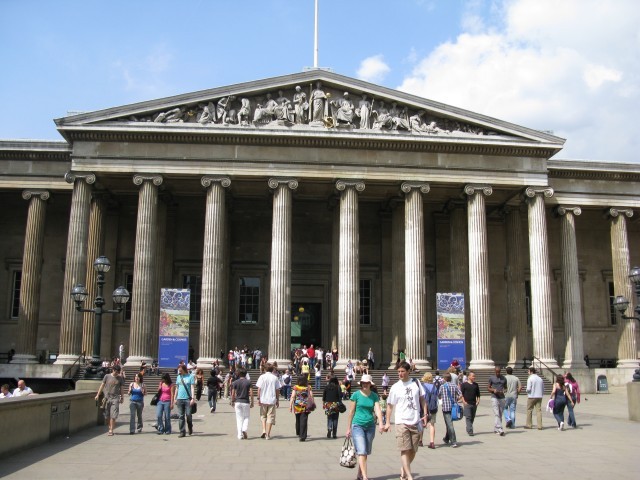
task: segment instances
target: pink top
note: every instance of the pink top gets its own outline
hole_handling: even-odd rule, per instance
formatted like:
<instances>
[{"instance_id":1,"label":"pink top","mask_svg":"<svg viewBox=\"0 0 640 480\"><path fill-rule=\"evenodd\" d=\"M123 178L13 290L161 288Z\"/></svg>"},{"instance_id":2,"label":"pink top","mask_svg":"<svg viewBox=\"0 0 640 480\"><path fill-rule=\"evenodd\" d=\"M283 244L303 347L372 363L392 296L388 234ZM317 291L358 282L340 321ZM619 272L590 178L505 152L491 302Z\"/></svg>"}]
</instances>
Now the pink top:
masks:
<instances>
[{"instance_id":1,"label":"pink top","mask_svg":"<svg viewBox=\"0 0 640 480\"><path fill-rule=\"evenodd\" d=\"M168 386L161 382L160 386L161 394L159 400L163 402L167 402L171 401L171 386Z\"/></svg>"}]
</instances>

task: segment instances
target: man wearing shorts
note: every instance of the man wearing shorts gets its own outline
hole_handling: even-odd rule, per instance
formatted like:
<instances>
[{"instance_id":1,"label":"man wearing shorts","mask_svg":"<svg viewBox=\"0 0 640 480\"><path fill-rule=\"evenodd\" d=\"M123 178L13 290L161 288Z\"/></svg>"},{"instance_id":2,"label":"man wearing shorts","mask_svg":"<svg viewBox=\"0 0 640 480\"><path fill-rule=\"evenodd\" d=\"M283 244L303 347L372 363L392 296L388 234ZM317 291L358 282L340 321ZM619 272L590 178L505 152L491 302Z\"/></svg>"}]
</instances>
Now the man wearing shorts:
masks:
<instances>
[{"instance_id":1,"label":"man wearing shorts","mask_svg":"<svg viewBox=\"0 0 640 480\"><path fill-rule=\"evenodd\" d=\"M282 385L279 378L273 373L275 368L272 364L267 364L266 372L259 377L256 386L258 390L258 399L260 410L260 414L262 425L262 433L261 438L269 440L272 427L275 423L276 417L276 410L279 406L279 397L278 393Z\"/></svg>"},{"instance_id":2,"label":"man wearing shorts","mask_svg":"<svg viewBox=\"0 0 640 480\"><path fill-rule=\"evenodd\" d=\"M115 365L112 370L111 374L105 375L100 386L95 399L99 399L100 394L104 392L106 402L104 406L104 413L108 426L108 435L113 437L116 420L119 415L119 406L123 401L123 387L124 381L120 374L121 370L120 365Z\"/></svg>"},{"instance_id":3,"label":"man wearing shorts","mask_svg":"<svg viewBox=\"0 0 640 480\"><path fill-rule=\"evenodd\" d=\"M423 390L419 382L409 378L410 366L407 362L399 362L398 370L399 381L391 387L387 401L387 406L385 430L389 430L392 411L395 405L395 414L394 418L396 438L398 447L401 452L401 479L413 480L410 467L418 449L420 432L426 423L428 409L424 397ZM424 412L421 419L421 411Z\"/></svg>"}]
</instances>

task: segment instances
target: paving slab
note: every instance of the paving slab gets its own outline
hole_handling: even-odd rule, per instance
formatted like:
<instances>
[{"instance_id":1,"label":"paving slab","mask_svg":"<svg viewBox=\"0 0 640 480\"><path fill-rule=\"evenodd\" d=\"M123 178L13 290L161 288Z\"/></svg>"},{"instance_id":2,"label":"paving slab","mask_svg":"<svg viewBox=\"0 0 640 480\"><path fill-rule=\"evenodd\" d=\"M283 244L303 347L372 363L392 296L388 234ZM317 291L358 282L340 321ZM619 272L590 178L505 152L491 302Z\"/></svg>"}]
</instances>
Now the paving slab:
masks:
<instances>
[{"instance_id":1,"label":"paving slab","mask_svg":"<svg viewBox=\"0 0 640 480\"><path fill-rule=\"evenodd\" d=\"M283 401L279 409L271 440L262 440L258 408L252 408L248 440L237 440L234 410L224 399L218 403L218 412L211 414L204 400L199 401L199 412L194 417L194 436L178 437L177 419L173 421L173 435L157 435L152 425L155 421L155 408L146 404L143 414L144 426L142 433L130 436L128 406L126 400L113 437L106 436L106 427L93 427L67 438L32 448L0 460L0 477L11 479L99 479L128 478L251 479L304 480L325 479L338 480L356 478L356 470L339 467L338 461L346 427L346 416L341 416L338 439L326 439L326 417L320 409L309 417L309 440L300 443L295 435L295 419ZM414 478L419 479L522 479L561 474L583 479L615 478L619 480L640 478L637 467L640 423L628 421L626 387L612 387L609 394L585 395L575 411L579 428L558 431L553 416L545 411L542 431L524 429L526 397L521 397L517 409L517 427L501 437L493 433L493 417L488 397L482 397L475 423L475 437L466 435L463 421L455 423L459 449L443 445L444 421L439 413L436 426L436 450L421 448L413 464ZM381 480L399 479L400 460L393 433L377 433L368 463L370 478ZM10 432L4 432L4 441L10 441Z\"/></svg>"}]
</instances>

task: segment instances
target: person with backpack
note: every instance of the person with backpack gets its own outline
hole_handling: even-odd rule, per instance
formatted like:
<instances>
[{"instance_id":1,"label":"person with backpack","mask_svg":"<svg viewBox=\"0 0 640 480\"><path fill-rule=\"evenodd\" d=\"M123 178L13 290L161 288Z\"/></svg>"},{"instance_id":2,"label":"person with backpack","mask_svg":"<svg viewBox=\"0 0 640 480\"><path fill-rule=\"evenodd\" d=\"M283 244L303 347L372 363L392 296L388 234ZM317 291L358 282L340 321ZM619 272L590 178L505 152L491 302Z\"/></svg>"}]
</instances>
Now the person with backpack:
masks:
<instances>
[{"instance_id":1,"label":"person with backpack","mask_svg":"<svg viewBox=\"0 0 640 480\"><path fill-rule=\"evenodd\" d=\"M433 383L433 376L430 372L426 372L421 379L423 387L425 402L427 406L428 413L427 418L427 427L429 431L429 443L428 448L435 449L435 427L438 408L438 388ZM421 443L422 439L423 431L421 434Z\"/></svg>"},{"instance_id":2,"label":"person with backpack","mask_svg":"<svg viewBox=\"0 0 640 480\"><path fill-rule=\"evenodd\" d=\"M474 436L473 425L475 419L477 408L480 402L480 390L479 386L475 381L475 373L469 372L467 376L467 381L460 386L463 402L463 412L466 422L466 430L469 436Z\"/></svg>"},{"instance_id":3,"label":"person with backpack","mask_svg":"<svg viewBox=\"0 0 640 480\"><path fill-rule=\"evenodd\" d=\"M577 382L570 372L565 373L565 385L570 394L572 402L567 403L568 413L568 425L574 428L577 428L574 411L575 404L580 403L580 393L579 386Z\"/></svg>"},{"instance_id":4,"label":"person with backpack","mask_svg":"<svg viewBox=\"0 0 640 480\"><path fill-rule=\"evenodd\" d=\"M287 400L291 399L290 398L291 388L291 370L287 369L281 378L282 388L281 387L283 397Z\"/></svg>"}]
</instances>

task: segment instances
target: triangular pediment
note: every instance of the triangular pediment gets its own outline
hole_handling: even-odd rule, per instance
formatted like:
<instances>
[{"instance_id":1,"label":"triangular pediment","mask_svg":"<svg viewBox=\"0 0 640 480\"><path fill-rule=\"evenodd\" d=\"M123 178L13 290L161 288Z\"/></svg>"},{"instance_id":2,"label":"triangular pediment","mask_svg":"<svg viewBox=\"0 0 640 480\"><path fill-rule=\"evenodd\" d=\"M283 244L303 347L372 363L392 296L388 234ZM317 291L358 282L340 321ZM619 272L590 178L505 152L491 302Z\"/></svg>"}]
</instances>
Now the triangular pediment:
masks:
<instances>
[{"instance_id":1,"label":"triangular pediment","mask_svg":"<svg viewBox=\"0 0 640 480\"><path fill-rule=\"evenodd\" d=\"M222 132L265 134L276 132L305 135L330 135L338 133L342 136L357 138L376 138L410 137L412 141L465 142L496 142L503 144L535 146L550 149L552 154L561 149L565 140L555 136L440 103L323 70L312 70L301 73L249 82L66 117L55 120L62 135L75 130L108 129L181 131L197 129L201 134L209 132L218 135Z\"/></svg>"}]
</instances>

